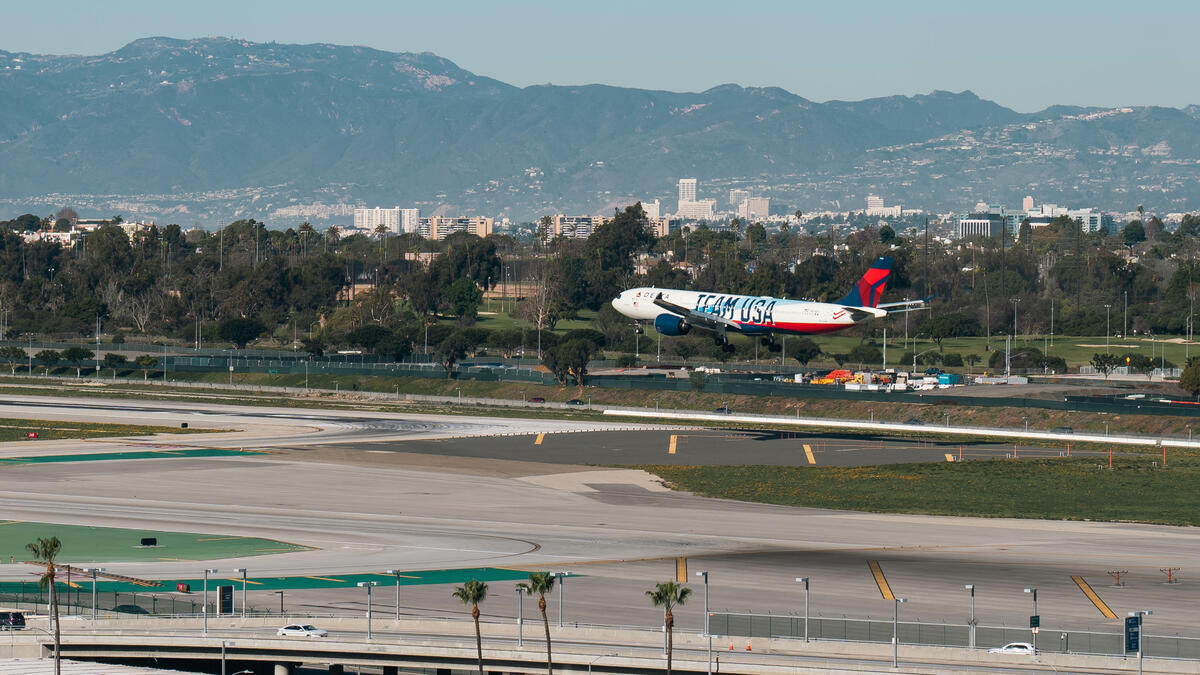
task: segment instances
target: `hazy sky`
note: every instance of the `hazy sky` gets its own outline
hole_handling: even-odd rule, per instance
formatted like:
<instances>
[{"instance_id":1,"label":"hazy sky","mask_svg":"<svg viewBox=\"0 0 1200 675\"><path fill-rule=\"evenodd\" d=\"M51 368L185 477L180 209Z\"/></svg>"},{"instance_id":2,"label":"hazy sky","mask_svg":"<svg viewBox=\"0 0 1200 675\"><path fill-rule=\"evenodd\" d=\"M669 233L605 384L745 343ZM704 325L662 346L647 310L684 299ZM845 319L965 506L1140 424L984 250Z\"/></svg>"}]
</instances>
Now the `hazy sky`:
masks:
<instances>
[{"instance_id":1,"label":"hazy sky","mask_svg":"<svg viewBox=\"0 0 1200 675\"><path fill-rule=\"evenodd\" d=\"M723 83L778 86L816 101L966 89L1023 112L1057 103L1083 105L1200 105L1200 52L1195 48L1200 2L1011 0L1005 2L941 1L818 2L640 1L389 2L382 0L267 1L57 0L53 2L4 3L0 50L42 53L100 54L139 38L160 35L184 38L219 35L262 41L356 44L392 51L429 51L450 59L465 69L517 85L595 83L696 92Z\"/></svg>"}]
</instances>

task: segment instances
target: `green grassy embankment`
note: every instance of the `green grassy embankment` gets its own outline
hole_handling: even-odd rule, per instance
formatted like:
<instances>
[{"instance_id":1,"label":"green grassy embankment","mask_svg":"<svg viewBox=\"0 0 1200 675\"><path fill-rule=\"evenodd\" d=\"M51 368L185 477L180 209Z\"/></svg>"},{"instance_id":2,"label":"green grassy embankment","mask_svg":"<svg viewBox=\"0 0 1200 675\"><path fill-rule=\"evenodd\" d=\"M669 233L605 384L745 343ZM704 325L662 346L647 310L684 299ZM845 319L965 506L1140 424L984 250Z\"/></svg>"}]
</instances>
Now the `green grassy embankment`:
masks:
<instances>
[{"instance_id":1,"label":"green grassy embankment","mask_svg":"<svg viewBox=\"0 0 1200 675\"><path fill-rule=\"evenodd\" d=\"M141 436L159 433L193 433L211 431L202 429L185 429L173 427L98 423L16 419L2 418L0 422L0 442L20 440L27 440L27 433L36 432L39 440L69 439L120 436Z\"/></svg>"},{"instance_id":2,"label":"green grassy embankment","mask_svg":"<svg viewBox=\"0 0 1200 675\"><path fill-rule=\"evenodd\" d=\"M1173 525L1200 526L1200 504L1194 497L1200 490L1200 458L1172 456L1167 469L1151 457L1118 457L1111 472L1104 461L1094 457L1023 460L988 460L953 463L903 464L854 468L834 467L727 466L637 466L662 478L671 487L705 496L783 505L889 513L1074 520L1127 521Z\"/></svg>"}]
</instances>

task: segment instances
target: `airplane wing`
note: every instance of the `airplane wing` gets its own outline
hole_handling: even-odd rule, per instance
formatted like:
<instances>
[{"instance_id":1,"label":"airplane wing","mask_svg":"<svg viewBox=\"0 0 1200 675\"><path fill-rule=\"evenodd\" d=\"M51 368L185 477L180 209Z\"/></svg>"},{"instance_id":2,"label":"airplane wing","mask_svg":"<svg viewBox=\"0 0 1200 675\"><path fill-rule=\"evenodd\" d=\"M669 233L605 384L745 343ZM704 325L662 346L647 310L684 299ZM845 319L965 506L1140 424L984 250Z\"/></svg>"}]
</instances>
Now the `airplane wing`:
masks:
<instances>
[{"instance_id":1,"label":"airplane wing","mask_svg":"<svg viewBox=\"0 0 1200 675\"><path fill-rule=\"evenodd\" d=\"M660 292L653 300L654 304L670 312L684 317L691 324L697 327L722 332L727 329L740 330L740 326L735 322L718 315L701 312L675 304L663 299Z\"/></svg>"}]
</instances>

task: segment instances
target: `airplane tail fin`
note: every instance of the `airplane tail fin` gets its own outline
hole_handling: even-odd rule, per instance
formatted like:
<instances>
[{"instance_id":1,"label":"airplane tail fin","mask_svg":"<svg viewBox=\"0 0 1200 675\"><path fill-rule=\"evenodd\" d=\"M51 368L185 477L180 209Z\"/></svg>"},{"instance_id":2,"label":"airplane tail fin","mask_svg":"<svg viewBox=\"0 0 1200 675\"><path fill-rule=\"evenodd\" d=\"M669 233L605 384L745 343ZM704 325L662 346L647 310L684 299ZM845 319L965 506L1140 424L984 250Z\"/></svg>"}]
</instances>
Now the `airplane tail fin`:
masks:
<instances>
[{"instance_id":1,"label":"airplane tail fin","mask_svg":"<svg viewBox=\"0 0 1200 675\"><path fill-rule=\"evenodd\" d=\"M837 304L852 307L869 307L874 308L878 306L890 274L893 261L892 257L879 257L858 281L853 289L841 300Z\"/></svg>"}]
</instances>

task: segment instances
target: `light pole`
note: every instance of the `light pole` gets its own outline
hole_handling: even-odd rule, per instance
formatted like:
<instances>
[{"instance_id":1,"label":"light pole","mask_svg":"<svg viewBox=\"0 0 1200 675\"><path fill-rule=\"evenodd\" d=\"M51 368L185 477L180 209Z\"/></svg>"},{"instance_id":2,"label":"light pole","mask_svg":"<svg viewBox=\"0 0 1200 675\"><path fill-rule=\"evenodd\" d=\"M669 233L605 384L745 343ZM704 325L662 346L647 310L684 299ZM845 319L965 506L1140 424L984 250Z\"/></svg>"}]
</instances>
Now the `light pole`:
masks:
<instances>
[{"instance_id":1,"label":"light pole","mask_svg":"<svg viewBox=\"0 0 1200 675\"><path fill-rule=\"evenodd\" d=\"M906 598L896 597L894 601L893 634L893 668L898 668L898 614L899 604L908 602Z\"/></svg>"},{"instance_id":2,"label":"light pole","mask_svg":"<svg viewBox=\"0 0 1200 675\"><path fill-rule=\"evenodd\" d=\"M523 588L519 583L515 587L517 598L517 607L518 647L523 646L523 598L524 592Z\"/></svg>"},{"instance_id":3,"label":"light pole","mask_svg":"<svg viewBox=\"0 0 1200 675\"><path fill-rule=\"evenodd\" d=\"M555 575L559 582L558 605L558 626L563 627L563 597L565 594L565 580L569 573L567 572L556 572Z\"/></svg>"},{"instance_id":4,"label":"light pole","mask_svg":"<svg viewBox=\"0 0 1200 675\"><path fill-rule=\"evenodd\" d=\"M809 643L809 597L810 577L797 577L794 581L804 584L805 601L804 622L804 638L806 643Z\"/></svg>"},{"instance_id":5,"label":"light pole","mask_svg":"<svg viewBox=\"0 0 1200 675\"><path fill-rule=\"evenodd\" d=\"M208 632L208 606L207 602L208 592L208 578L210 574L215 574L220 570L214 569L205 569L204 572L202 613L203 617L203 635L207 636Z\"/></svg>"},{"instance_id":6,"label":"light pole","mask_svg":"<svg viewBox=\"0 0 1200 675\"><path fill-rule=\"evenodd\" d=\"M1142 647L1144 638L1142 628L1144 617L1153 614L1153 610L1137 610L1128 612L1128 616L1138 618L1136 623L1138 634L1138 648L1137 652L1138 668L1138 675L1142 675L1142 667L1143 651Z\"/></svg>"},{"instance_id":7,"label":"light pole","mask_svg":"<svg viewBox=\"0 0 1200 675\"><path fill-rule=\"evenodd\" d=\"M1025 588L1024 592L1032 595L1033 607L1033 616L1038 617L1037 602L1037 588ZM1037 655L1037 632L1031 625L1032 637L1032 643L1034 655ZM1040 625L1040 616L1038 622Z\"/></svg>"},{"instance_id":8,"label":"light pole","mask_svg":"<svg viewBox=\"0 0 1200 675\"><path fill-rule=\"evenodd\" d=\"M1128 326L1127 322L1128 306L1128 294L1127 290L1123 292L1124 298L1124 309L1123 332L1123 337L1128 341Z\"/></svg>"},{"instance_id":9,"label":"light pole","mask_svg":"<svg viewBox=\"0 0 1200 675\"><path fill-rule=\"evenodd\" d=\"M974 649L976 645L976 639L975 641L976 631L975 606L975 586L972 584L968 584L963 587L970 592L970 613L968 622L969 630L969 648Z\"/></svg>"},{"instance_id":10,"label":"light pole","mask_svg":"<svg viewBox=\"0 0 1200 675\"><path fill-rule=\"evenodd\" d=\"M1110 316L1111 304L1105 304L1104 306L1106 310L1106 354L1110 352L1110 338L1111 334L1110 323Z\"/></svg>"},{"instance_id":11,"label":"light pole","mask_svg":"<svg viewBox=\"0 0 1200 675\"><path fill-rule=\"evenodd\" d=\"M703 578L704 588L704 594L705 634L707 638L707 650L708 664L707 673L711 675L713 658L712 649L712 636L710 628L709 591L709 571L700 571L695 574Z\"/></svg>"},{"instance_id":12,"label":"light pole","mask_svg":"<svg viewBox=\"0 0 1200 675\"><path fill-rule=\"evenodd\" d=\"M367 608L366 612L367 624L367 639L372 640L372 631L371 627L372 611L371 588L379 584L378 582L370 581L365 582L358 582L358 587L365 587L367 590Z\"/></svg>"},{"instance_id":13,"label":"light pole","mask_svg":"<svg viewBox=\"0 0 1200 675\"><path fill-rule=\"evenodd\" d=\"M387 573L395 576L395 613L394 617L397 622L400 618L400 570L396 569L388 569Z\"/></svg>"},{"instance_id":14,"label":"light pole","mask_svg":"<svg viewBox=\"0 0 1200 675\"><path fill-rule=\"evenodd\" d=\"M242 574L242 581L243 589L242 598L241 617L245 619L246 613L246 603L247 581L247 568L235 568L233 572Z\"/></svg>"},{"instance_id":15,"label":"light pole","mask_svg":"<svg viewBox=\"0 0 1200 675\"><path fill-rule=\"evenodd\" d=\"M97 574L105 572L106 568L85 568L86 571L91 573L92 581L92 599L91 618L94 622L96 618L97 602Z\"/></svg>"},{"instance_id":16,"label":"light pole","mask_svg":"<svg viewBox=\"0 0 1200 675\"><path fill-rule=\"evenodd\" d=\"M221 640L221 675L226 675L226 646L234 646L237 644L231 641Z\"/></svg>"},{"instance_id":17,"label":"light pole","mask_svg":"<svg viewBox=\"0 0 1200 675\"><path fill-rule=\"evenodd\" d=\"M1011 298L1010 300L1013 304L1013 339L1014 345L1016 342L1018 329L1017 314L1017 308L1021 298Z\"/></svg>"}]
</instances>

